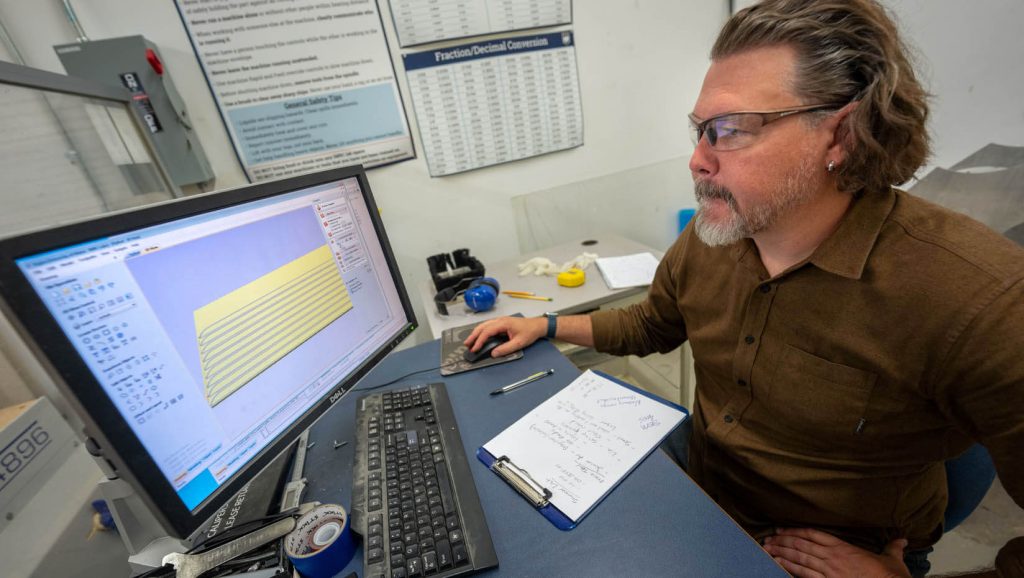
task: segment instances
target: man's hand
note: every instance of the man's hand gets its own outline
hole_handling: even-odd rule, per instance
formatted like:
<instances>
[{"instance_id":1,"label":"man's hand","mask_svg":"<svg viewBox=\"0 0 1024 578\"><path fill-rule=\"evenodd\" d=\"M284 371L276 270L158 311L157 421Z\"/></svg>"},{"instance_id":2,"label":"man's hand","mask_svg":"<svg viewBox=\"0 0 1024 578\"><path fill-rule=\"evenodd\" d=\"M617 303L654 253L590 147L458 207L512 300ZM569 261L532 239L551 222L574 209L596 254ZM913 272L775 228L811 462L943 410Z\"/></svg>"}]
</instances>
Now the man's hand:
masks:
<instances>
[{"instance_id":1,"label":"man's hand","mask_svg":"<svg viewBox=\"0 0 1024 578\"><path fill-rule=\"evenodd\" d=\"M795 529L783 529L779 528L776 535L764 539L764 548L788 573L800 578L909 578L910 574L903 562L903 553L907 540L900 539L889 542L882 554L875 554L847 543L829 534L809 528Z\"/></svg>"},{"instance_id":2,"label":"man's hand","mask_svg":"<svg viewBox=\"0 0 1024 578\"><path fill-rule=\"evenodd\" d=\"M495 348L491 353L491 357L500 357L527 347L546 334L547 330L547 320L542 318L502 317L486 321L475 327L464 343L471 351L477 351L489 337L497 334L506 333L509 337L509 341Z\"/></svg>"}]
</instances>

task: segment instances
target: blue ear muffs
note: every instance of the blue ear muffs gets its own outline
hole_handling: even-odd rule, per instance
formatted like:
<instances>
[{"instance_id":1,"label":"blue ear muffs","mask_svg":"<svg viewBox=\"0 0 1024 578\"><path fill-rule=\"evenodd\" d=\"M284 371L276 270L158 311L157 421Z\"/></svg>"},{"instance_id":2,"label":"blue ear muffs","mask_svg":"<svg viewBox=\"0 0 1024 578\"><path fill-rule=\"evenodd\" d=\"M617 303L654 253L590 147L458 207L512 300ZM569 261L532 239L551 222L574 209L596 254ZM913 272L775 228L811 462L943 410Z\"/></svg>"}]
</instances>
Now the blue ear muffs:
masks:
<instances>
[{"instance_id":1,"label":"blue ear muffs","mask_svg":"<svg viewBox=\"0 0 1024 578\"><path fill-rule=\"evenodd\" d=\"M473 310L477 312L481 312L486 311L494 307L500 289L500 285L496 279L489 277L482 277L474 280L466 290L464 294L464 298L467 305Z\"/></svg>"}]
</instances>

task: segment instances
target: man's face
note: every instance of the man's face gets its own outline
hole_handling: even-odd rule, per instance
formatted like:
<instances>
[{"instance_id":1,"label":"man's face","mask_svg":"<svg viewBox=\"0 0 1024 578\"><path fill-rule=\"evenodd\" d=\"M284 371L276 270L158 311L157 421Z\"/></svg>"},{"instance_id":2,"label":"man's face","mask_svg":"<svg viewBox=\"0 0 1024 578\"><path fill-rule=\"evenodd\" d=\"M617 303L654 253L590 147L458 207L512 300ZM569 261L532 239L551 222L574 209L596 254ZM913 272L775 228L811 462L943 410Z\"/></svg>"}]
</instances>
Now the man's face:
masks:
<instances>
[{"instance_id":1,"label":"man's face","mask_svg":"<svg viewBox=\"0 0 1024 578\"><path fill-rule=\"evenodd\" d=\"M762 126L752 143L739 149L723 151L712 148L706 135L699 140L690 164L699 207L695 220L696 233L708 246L726 245L776 227L789 226L795 209L813 200L825 184L825 154L832 134L801 121L798 114ZM756 49L714 61L707 73L693 115L702 120L738 111L770 111L796 108L805 104L789 89L796 59L796 52L785 45Z\"/></svg>"}]
</instances>

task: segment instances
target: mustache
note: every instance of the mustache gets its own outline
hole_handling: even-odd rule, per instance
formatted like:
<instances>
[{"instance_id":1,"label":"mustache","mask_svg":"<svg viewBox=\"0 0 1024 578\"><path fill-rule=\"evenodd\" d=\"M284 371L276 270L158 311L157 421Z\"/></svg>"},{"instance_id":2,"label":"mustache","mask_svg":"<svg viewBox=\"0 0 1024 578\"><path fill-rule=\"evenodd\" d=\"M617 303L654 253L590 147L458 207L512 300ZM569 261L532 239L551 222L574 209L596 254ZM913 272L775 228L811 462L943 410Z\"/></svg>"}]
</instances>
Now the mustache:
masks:
<instances>
[{"instance_id":1,"label":"mustache","mask_svg":"<svg viewBox=\"0 0 1024 578\"><path fill-rule=\"evenodd\" d=\"M732 194L726 187L712 183L706 180L697 180L695 183L695 196L698 201L717 199L727 201L731 206L736 203Z\"/></svg>"}]
</instances>

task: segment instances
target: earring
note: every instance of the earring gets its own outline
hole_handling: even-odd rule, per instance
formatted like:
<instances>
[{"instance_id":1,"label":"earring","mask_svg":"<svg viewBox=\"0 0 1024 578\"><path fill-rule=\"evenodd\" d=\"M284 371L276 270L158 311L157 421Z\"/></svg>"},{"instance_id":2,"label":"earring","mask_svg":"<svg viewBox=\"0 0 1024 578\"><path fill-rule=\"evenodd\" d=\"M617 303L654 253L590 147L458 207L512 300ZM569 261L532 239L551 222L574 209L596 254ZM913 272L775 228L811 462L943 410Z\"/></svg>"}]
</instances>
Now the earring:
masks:
<instances>
[{"instance_id":1,"label":"earring","mask_svg":"<svg viewBox=\"0 0 1024 578\"><path fill-rule=\"evenodd\" d=\"M832 173L835 171L836 165L835 161L831 160L830 160L826 168L826 169L828 173Z\"/></svg>"}]
</instances>

